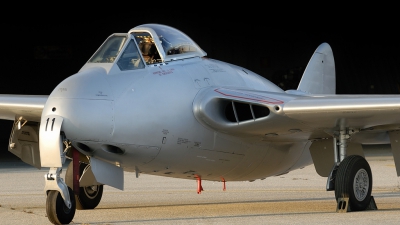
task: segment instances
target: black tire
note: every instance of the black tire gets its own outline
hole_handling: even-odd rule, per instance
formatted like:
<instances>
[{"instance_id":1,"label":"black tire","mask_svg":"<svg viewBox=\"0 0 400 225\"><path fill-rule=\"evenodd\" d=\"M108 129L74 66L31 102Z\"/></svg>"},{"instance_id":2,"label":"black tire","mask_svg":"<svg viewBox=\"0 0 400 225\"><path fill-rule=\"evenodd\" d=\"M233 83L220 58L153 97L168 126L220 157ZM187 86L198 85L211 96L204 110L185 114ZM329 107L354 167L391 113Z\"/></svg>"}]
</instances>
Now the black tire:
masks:
<instances>
[{"instance_id":1,"label":"black tire","mask_svg":"<svg viewBox=\"0 0 400 225\"><path fill-rule=\"evenodd\" d=\"M77 195L77 198L79 202L82 209L93 209L97 207L101 200L103 192L103 185L92 185L94 186L80 187L79 195ZM82 163L80 163L80 173L81 175L88 164Z\"/></svg>"},{"instance_id":2,"label":"black tire","mask_svg":"<svg viewBox=\"0 0 400 225\"><path fill-rule=\"evenodd\" d=\"M50 190L48 193L46 201L46 210L47 216L50 222L54 224L69 224L72 220L74 217L76 209L76 204L72 189L68 187L69 192L71 201L71 206L70 210L65 204L63 199L59 191L54 190Z\"/></svg>"},{"instance_id":3,"label":"black tire","mask_svg":"<svg viewBox=\"0 0 400 225\"><path fill-rule=\"evenodd\" d=\"M95 186L81 187L80 188L79 195L75 195L76 203L76 207L78 210L93 209L97 207L101 200L103 192L103 185L93 185ZM72 171L73 162L71 160L71 162L67 169L66 176L71 176L65 179L68 186L72 188L73 184L72 177L73 176ZM81 175L88 164L80 162L80 173Z\"/></svg>"},{"instance_id":4,"label":"black tire","mask_svg":"<svg viewBox=\"0 0 400 225\"><path fill-rule=\"evenodd\" d=\"M363 156L356 155L352 155L345 158L340 164L336 174L335 183L335 197L338 202L338 198L349 197L349 204L351 211L358 211L365 210L368 206L370 202L371 197L372 185L372 175L370 167L368 163Z\"/></svg>"}]
</instances>

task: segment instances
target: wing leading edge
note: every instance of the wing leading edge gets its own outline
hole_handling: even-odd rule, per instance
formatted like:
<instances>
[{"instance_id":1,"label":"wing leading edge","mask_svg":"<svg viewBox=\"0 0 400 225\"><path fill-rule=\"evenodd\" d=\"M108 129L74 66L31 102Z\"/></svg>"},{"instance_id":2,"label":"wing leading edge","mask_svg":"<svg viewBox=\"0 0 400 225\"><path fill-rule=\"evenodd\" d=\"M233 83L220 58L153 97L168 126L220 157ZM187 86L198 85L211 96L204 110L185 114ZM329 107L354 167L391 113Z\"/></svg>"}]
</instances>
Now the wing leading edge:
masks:
<instances>
[{"instance_id":1,"label":"wing leading edge","mask_svg":"<svg viewBox=\"0 0 400 225\"><path fill-rule=\"evenodd\" d=\"M0 119L7 120L12 120L14 121L17 116L22 116L29 121L33 121L40 122L42 111L47 100L48 96L42 95L6 95L2 94L4 95L0 95Z\"/></svg>"}]
</instances>

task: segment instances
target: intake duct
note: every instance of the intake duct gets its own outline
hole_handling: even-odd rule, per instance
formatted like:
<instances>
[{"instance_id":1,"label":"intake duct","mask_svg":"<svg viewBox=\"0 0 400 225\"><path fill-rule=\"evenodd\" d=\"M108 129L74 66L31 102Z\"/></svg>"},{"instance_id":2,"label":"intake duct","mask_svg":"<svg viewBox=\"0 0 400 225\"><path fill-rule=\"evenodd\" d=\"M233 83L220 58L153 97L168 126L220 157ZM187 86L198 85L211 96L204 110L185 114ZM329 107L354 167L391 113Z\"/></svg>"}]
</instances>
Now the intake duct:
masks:
<instances>
[{"instance_id":1,"label":"intake duct","mask_svg":"<svg viewBox=\"0 0 400 225\"><path fill-rule=\"evenodd\" d=\"M237 123L245 121L254 120L258 119L259 118L267 117L269 115L270 111L267 107L254 104L244 103L236 101L224 100L221 99L221 104L224 105L224 116L229 122L233 122Z\"/></svg>"},{"instance_id":2,"label":"intake duct","mask_svg":"<svg viewBox=\"0 0 400 225\"><path fill-rule=\"evenodd\" d=\"M227 133L254 134L263 130L268 126L270 120L282 112L281 111L283 102L280 98L277 93L270 93L257 91L239 90L235 90L224 88L215 89L211 87L200 90L193 102L193 112L196 119L205 126L210 127L218 131Z\"/></svg>"}]
</instances>

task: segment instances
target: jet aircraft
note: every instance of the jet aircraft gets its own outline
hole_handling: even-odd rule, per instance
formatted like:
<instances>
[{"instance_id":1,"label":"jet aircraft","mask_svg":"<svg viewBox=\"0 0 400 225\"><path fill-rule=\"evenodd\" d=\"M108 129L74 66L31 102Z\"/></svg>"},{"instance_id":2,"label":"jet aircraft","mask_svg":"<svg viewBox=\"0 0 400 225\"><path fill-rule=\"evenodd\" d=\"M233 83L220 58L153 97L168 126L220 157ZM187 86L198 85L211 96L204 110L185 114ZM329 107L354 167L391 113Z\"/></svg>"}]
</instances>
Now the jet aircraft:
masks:
<instances>
[{"instance_id":1,"label":"jet aircraft","mask_svg":"<svg viewBox=\"0 0 400 225\"><path fill-rule=\"evenodd\" d=\"M326 190L334 192L338 204L350 211L365 210L373 205L371 169L364 156L363 145L391 144L398 176L400 176L400 95L336 95L335 61L329 43L323 43L317 47L303 74L297 90L283 90L272 82L246 68L206 57L206 53L186 34L170 26L159 24L143 24L133 28L126 33L111 34L81 69L58 84L48 96L0 94L0 119L14 121L9 140L8 150L25 162L37 168L50 168L44 176L45 181L46 211L50 222L56 224L67 224L71 222L77 209L94 209L101 201L104 184L122 190L124 186L124 171L136 173L137 178L141 173L177 178L197 180L197 193L203 191L201 180L220 181L224 189L225 182L242 181L252 181L282 174L313 164L318 174L327 178ZM65 174L65 180L61 178L62 168L67 159L71 159Z\"/></svg>"}]
</instances>

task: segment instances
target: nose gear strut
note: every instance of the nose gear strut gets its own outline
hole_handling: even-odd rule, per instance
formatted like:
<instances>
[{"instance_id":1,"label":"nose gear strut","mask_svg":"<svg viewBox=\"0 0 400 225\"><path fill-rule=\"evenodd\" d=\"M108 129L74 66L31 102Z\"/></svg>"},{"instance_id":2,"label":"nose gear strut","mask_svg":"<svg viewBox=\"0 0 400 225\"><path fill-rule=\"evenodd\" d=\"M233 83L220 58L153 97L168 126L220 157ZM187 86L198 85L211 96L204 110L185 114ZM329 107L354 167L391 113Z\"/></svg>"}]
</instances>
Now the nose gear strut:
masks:
<instances>
[{"instance_id":1,"label":"nose gear strut","mask_svg":"<svg viewBox=\"0 0 400 225\"><path fill-rule=\"evenodd\" d=\"M46 204L46 212L50 222L57 224L66 224L71 222L74 216L76 209L76 204L73 191L67 185L64 180L60 177L62 170L62 166L66 160L66 152L70 146L67 144L64 151L64 140L65 138L61 129L63 121L62 117L55 115L50 115L48 116L42 117L39 130L39 143L41 167L50 167L49 171L45 176L45 186L44 190L47 195Z\"/></svg>"}]
</instances>

